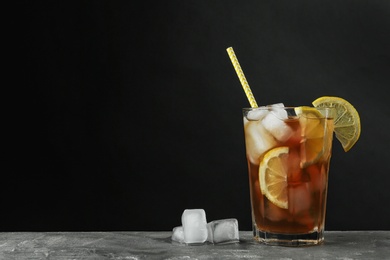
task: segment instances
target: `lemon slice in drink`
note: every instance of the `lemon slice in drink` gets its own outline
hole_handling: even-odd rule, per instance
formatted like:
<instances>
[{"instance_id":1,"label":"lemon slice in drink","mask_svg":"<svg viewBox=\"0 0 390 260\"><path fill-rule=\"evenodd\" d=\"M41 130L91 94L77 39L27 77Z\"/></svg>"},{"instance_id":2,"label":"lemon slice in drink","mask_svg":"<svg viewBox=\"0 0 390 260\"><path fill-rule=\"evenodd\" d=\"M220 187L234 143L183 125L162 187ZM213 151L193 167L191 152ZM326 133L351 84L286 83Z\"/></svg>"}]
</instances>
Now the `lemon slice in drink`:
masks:
<instances>
[{"instance_id":1,"label":"lemon slice in drink","mask_svg":"<svg viewBox=\"0 0 390 260\"><path fill-rule=\"evenodd\" d=\"M303 140L301 144L301 167L303 168L315 163L323 156L324 151L327 151L326 147L328 144L324 138L325 132L324 119L323 121L324 116L315 108L311 107L304 106L295 108L295 112L299 117L301 128L302 136Z\"/></svg>"},{"instance_id":2,"label":"lemon slice in drink","mask_svg":"<svg viewBox=\"0 0 390 260\"><path fill-rule=\"evenodd\" d=\"M316 107L333 107L337 110L334 120L334 131L337 139L340 141L345 152L349 151L359 139L361 130L360 119L359 115L356 109L347 101L339 97L324 96L319 98L311 103Z\"/></svg>"},{"instance_id":3,"label":"lemon slice in drink","mask_svg":"<svg viewBox=\"0 0 390 260\"><path fill-rule=\"evenodd\" d=\"M259 171L259 176L261 192L269 199L272 203L281 208L287 209L288 207L287 175L288 171L286 161L288 156L289 148L285 146L281 147L277 147L270 150L264 155L263 159L260 164Z\"/></svg>"}]
</instances>

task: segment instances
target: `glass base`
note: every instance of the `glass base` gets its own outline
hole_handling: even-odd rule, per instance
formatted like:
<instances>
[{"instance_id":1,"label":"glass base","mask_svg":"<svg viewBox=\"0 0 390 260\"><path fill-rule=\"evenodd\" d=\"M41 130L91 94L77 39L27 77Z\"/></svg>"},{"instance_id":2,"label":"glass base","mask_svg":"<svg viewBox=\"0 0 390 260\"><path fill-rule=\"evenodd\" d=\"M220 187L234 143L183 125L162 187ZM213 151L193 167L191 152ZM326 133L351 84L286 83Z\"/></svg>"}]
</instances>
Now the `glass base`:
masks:
<instances>
[{"instance_id":1,"label":"glass base","mask_svg":"<svg viewBox=\"0 0 390 260\"><path fill-rule=\"evenodd\" d=\"M324 231L315 231L310 233L302 234L284 234L268 232L258 230L255 226L253 230L254 235L254 239L260 242L268 245L289 246L293 247L306 246L318 245L323 243L324 239Z\"/></svg>"}]
</instances>

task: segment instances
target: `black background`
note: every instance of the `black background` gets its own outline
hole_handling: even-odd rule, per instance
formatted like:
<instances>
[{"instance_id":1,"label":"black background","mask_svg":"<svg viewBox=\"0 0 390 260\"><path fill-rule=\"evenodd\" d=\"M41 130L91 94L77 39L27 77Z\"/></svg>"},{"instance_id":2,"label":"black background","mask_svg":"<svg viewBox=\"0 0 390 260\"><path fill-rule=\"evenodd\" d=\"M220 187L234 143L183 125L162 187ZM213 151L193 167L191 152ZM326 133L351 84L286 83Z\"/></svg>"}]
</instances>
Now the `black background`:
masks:
<instances>
[{"instance_id":1,"label":"black background","mask_svg":"<svg viewBox=\"0 0 390 260\"><path fill-rule=\"evenodd\" d=\"M4 149L1 196L2 211L0 221L0 231L133 230L169 230L180 224L181 213L187 208L205 208L208 220L234 217L238 219L241 230L251 230L250 207L241 108L249 105L226 52L227 47L233 46L258 103L267 104L282 102L286 105L310 105L313 100L324 95L340 96L351 102L361 114L362 131L360 139L351 152L345 153L335 139L330 174L326 230L389 230L390 173L388 88L390 84L390 2L386 0L355 1L188 1L171 0L167 1L77 1L19 2L15 16L6 23L12 34L4 40L12 45L6 51L13 56L4 75L12 78L7 88L13 90L13 95L4 95Z\"/></svg>"}]
</instances>

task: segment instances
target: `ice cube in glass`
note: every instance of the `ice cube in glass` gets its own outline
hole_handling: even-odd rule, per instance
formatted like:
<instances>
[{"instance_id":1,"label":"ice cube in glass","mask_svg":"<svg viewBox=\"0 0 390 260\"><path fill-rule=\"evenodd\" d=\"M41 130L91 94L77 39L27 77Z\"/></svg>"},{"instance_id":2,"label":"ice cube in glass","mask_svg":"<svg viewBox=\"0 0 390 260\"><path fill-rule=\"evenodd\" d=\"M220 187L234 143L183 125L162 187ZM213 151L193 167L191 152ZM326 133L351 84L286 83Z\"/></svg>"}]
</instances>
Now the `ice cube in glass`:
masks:
<instances>
[{"instance_id":1,"label":"ice cube in glass","mask_svg":"<svg viewBox=\"0 0 390 260\"><path fill-rule=\"evenodd\" d=\"M273 136L261 125L261 121L245 121L245 137L247 156L251 163L256 164L254 165L259 165L259 159L262 154L273 147L278 143Z\"/></svg>"},{"instance_id":2,"label":"ice cube in glass","mask_svg":"<svg viewBox=\"0 0 390 260\"><path fill-rule=\"evenodd\" d=\"M262 126L278 140L278 141L283 142L289 139L293 134L294 133L290 126L289 126L283 121L287 119L287 113L286 115L282 114L277 110L271 112L266 115L262 121ZM284 110L281 111L285 112Z\"/></svg>"}]
</instances>

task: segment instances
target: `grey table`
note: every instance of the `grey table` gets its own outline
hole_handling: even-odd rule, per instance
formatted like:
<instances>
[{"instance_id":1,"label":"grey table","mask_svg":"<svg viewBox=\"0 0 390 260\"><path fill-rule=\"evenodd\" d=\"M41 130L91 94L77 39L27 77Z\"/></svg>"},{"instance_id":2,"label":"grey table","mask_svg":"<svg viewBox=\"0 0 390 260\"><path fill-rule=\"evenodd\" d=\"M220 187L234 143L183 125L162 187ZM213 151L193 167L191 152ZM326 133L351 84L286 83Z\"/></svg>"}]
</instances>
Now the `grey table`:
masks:
<instances>
[{"instance_id":1,"label":"grey table","mask_svg":"<svg viewBox=\"0 0 390 260\"><path fill-rule=\"evenodd\" d=\"M210 244L191 246L175 243L170 240L171 232L8 232L0 233L0 259L173 259L293 259L340 259L344 260L359 259L390 259L390 231L370 231L326 232L324 245L298 248L271 246L263 245L253 241L251 232L240 231L240 242L235 244L216 245Z\"/></svg>"}]
</instances>

